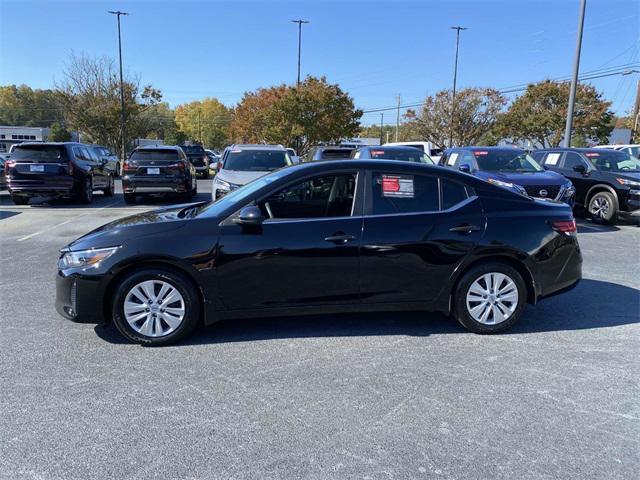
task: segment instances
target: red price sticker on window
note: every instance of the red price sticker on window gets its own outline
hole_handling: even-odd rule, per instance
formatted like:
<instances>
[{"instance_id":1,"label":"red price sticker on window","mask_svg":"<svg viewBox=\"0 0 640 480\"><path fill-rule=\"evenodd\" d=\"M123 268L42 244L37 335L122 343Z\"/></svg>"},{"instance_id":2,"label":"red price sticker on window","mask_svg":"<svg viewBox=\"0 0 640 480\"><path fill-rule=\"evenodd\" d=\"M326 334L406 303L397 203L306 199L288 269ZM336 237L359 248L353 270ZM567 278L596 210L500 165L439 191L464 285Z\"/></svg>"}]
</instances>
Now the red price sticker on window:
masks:
<instances>
[{"instance_id":1,"label":"red price sticker on window","mask_svg":"<svg viewBox=\"0 0 640 480\"><path fill-rule=\"evenodd\" d=\"M474 155L478 156L481 155L488 155L489 152L487 151L474 151Z\"/></svg>"},{"instance_id":2,"label":"red price sticker on window","mask_svg":"<svg viewBox=\"0 0 640 480\"><path fill-rule=\"evenodd\" d=\"M590 157L597 157L601 154L593 152L590 152L585 154L587 155L585 156Z\"/></svg>"},{"instance_id":3,"label":"red price sticker on window","mask_svg":"<svg viewBox=\"0 0 640 480\"><path fill-rule=\"evenodd\" d=\"M381 183L382 187L382 192L384 197L410 198L414 198L414 180L412 176L402 175L382 175Z\"/></svg>"}]
</instances>

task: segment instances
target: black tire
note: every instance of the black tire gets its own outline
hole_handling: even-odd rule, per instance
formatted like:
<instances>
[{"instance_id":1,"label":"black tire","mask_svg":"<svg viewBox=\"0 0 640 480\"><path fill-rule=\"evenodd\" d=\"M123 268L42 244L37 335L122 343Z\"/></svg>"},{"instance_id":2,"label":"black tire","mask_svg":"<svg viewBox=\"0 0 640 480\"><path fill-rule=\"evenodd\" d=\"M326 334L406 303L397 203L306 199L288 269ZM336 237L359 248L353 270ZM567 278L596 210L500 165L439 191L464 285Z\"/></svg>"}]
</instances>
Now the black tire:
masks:
<instances>
[{"instance_id":1,"label":"black tire","mask_svg":"<svg viewBox=\"0 0 640 480\"><path fill-rule=\"evenodd\" d=\"M120 333L128 340L134 343L150 346L168 345L176 342L190 334L199 321L201 308L199 297L195 288L185 276L171 270L160 268L145 268L131 273L121 280L114 292L112 310L113 322ZM133 328L126 319L124 311L124 303L128 293L137 285L148 280L156 280L168 283L180 293L184 302L184 316L179 326L166 335L155 337L144 335ZM163 327L170 326L164 322ZM145 319L140 320L143 324Z\"/></svg>"},{"instance_id":2,"label":"black tire","mask_svg":"<svg viewBox=\"0 0 640 480\"><path fill-rule=\"evenodd\" d=\"M182 193L180 197L182 202L187 203L191 202L194 193L191 187L191 184L189 183L186 188L188 189L183 193Z\"/></svg>"},{"instance_id":3,"label":"black tire","mask_svg":"<svg viewBox=\"0 0 640 480\"><path fill-rule=\"evenodd\" d=\"M193 197L197 196L198 192L198 185L197 180L196 178L195 186L192 190L192 195Z\"/></svg>"},{"instance_id":4,"label":"black tire","mask_svg":"<svg viewBox=\"0 0 640 480\"><path fill-rule=\"evenodd\" d=\"M11 198L14 204L17 205L26 205L28 204L30 199L28 196L13 194L11 194Z\"/></svg>"},{"instance_id":5,"label":"black tire","mask_svg":"<svg viewBox=\"0 0 640 480\"><path fill-rule=\"evenodd\" d=\"M136 202L136 194L134 193L124 193L123 196L124 196L124 200L126 204L135 204Z\"/></svg>"},{"instance_id":6,"label":"black tire","mask_svg":"<svg viewBox=\"0 0 640 480\"><path fill-rule=\"evenodd\" d=\"M115 180L113 175L109 175L108 180L108 186L104 189L103 190L104 195L108 197L110 197L114 196L115 192Z\"/></svg>"},{"instance_id":7,"label":"black tire","mask_svg":"<svg viewBox=\"0 0 640 480\"><path fill-rule=\"evenodd\" d=\"M509 328L518 321L525 307L527 299L527 287L522 277L518 271L509 265L501 262L487 262L472 267L469 271L465 272L458 283L455 291L453 315L465 328L472 332L482 334L488 334L500 332ZM475 319L470 312L467 302L467 294L475 281L490 273L497 273L502 274L509 278L516 287L518 295L517 302L511 302L505 301L505 305L513 306L513 310L506 320L493 324L483 323ZM493 316L491 295L487 295L485 304L490 311L490 317L486 317L488 323ZM481 302L473 302L468 303L472 308L479 307ZM504 280L500 285L506 285ZM489 286L484 282L485 287Z\"/></svg>"},{"instance_id":8,"label":"black tire","mask_svg":"<svg viewBox=\"0 0 640 480\"><path fill-rule=\"evenodd\" d=\"M208 179L210 174L208 173L210 172L207 171L203 172L202 177L204 179Z\"/></svg>"},{"instance_id":9,"label":"black tire","mask_svg":"<svg viewBox=\"0 0 640 480\"><path fill-rule=\"evenodd\" d=\"M615 196L609 192L596 192L589 200L586 210L587 210L587 214L593 221L606 224L612 223L615 219L617 215L617 202Z\"/></svg>"},{"instance_id":10,"label":"black tire","mask_svg":"<svg viewBox=\"0 0 640 480\"><path fill-rule=\"evenodd\" d=\"M78 199L80 203L84 204L88 204L92 203L93 197L93 183L91 177L86 177L80 187L80 190L78 194Z\"/></svg>"}]
</instances>

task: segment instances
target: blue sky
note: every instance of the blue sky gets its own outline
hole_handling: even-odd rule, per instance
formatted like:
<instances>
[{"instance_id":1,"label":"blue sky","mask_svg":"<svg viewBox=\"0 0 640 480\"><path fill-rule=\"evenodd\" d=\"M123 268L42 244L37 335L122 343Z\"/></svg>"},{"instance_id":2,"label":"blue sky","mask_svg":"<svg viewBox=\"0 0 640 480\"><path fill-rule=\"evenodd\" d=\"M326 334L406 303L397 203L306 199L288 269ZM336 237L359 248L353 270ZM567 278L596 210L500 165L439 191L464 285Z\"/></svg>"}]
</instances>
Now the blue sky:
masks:
<instances>
[{"instance_id":1,"label":"blue sky","mask_svg":"<svg viewBox=\"0 0 640 480\"><path fill-rule=\"evenodd\" d=\"M461 37L458 85L504 87L571 74L579 0L533 1L518 0L488 1L299 1L295 2L201 1L16 1L0 0L0 84L24 84L45 89L61 78L64 65L71 52L117 57L116 22L106 11L118 9L131 13L122 19L124 68L160 89L171 106L209 96L231 106L240 99L244 91L296 80L297 26L289 20L303 17L312 23L303 26L302 74L326 75L329 81L338 83L354 97L357 106L366 110L394 105L399 93L403 104L419 102L427 95L451 86L455 40L454 24L468 27ZM625 64L640 63L640 1L588 0L582 55L581 72ZM620 114L631 110L638 74L592 80ZM363 116L364 124L379 122L379 112ZM385 123L394 121L393 112L388 112Z\"/></svg>"}]
</instances>

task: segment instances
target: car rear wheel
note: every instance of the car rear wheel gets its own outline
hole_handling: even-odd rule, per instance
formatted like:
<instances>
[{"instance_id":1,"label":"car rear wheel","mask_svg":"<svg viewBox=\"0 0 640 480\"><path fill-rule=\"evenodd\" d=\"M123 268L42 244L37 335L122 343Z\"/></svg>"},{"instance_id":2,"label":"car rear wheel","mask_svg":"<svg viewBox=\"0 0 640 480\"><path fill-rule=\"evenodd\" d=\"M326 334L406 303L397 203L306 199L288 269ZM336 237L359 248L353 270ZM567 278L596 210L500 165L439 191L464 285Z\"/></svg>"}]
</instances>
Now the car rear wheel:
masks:
<instances>
[{"instance_id":1,"label":"car rear wheel","mask_svg":"<svg viewBox=\"0 0 640 480\"><path fill-rule=\"evenodd\" d=\"M463 326L474 333L496 333L507 329L517 322L521 315L526 303L527 293L525 282L517 270L506 264L494 262L479 265L466 272L458 284L455 294L454 305L454 315Z\"/></svg>"},{"instance_id":2,"label":"car rear wheel","mask_svg":"<svg viewBox=\"0 0 640 480\"><path fill-rule=\"evenodd\" d=\"M591 219L597 222L606 223L611 223L614 219L617 213L616 200L613 194L606 192L598 192L590 198L588 206L588 213Z\"/></svg>"},{"instance_id":3,"label":"car rear wheel","mask_svg":"<svg viewBox=\"0 0 640 480\"><path fill-rule=\"evenodd\" d=\"M81 203L86 204L90 204L93 199L93 183L91 177L87 177L83 182L80 188L78 198Z\"/></svg>"},{"instance_id":4,"label":"car rear wheel","mask_svg":"<svg viewBox=\"0 0 640 480\"><path fill-rule=\"evenodd\" d=\"M11 198L12 200L15 205L27 205L29 202L29 198L28 196L13 194L12 193Z\"/></svg>"},{"instance_id":5,"label":"car rear wheel","mask_svg":"<svg viewBox=\"0 0 640 480\"><path fill-rule=\"evenodd\" d=\"M185 202L186 203L191 202L192 198L194 194L194 190L191 188L191 184L190 183L186 186L186 190L185 192L181 194L181 201Z\"/></svg>"},{"instance_id":6,"label":"car rear wheel","mask_svg":"<svg viewBox=\"0 0 640 480\"><path fill-rule=\"evenodd\" d=\"M158 268L148 268L130 274L120 282L115 292L113 307L113 319L117 329L131 342L146 345L164 345L176 342L190 333L197 324L200 313L200 301L195 289L187 278L175 272Z\"/></svg>"},{"instance_id":7,"label":"car rear wheel","mask_svg":"<svg viewBox=\"0 0 640 480\"><path fill-rule=\"evenodd\" d=\"M105 195L110 197L115 195L115 180L113 175L109 175L108 180L108 185L103 191Z\"/></svg>"},{"instance_id":8,"label":"car rear wheel","mask_svg":"<svg viewBox=\"0 0 640 480\"><path fill-rule=\"evenodd\" d=\"M124 193L124 199L126 204L132 204L136 203L136 194L134 193Z\"/></svg>"}]
</instances>

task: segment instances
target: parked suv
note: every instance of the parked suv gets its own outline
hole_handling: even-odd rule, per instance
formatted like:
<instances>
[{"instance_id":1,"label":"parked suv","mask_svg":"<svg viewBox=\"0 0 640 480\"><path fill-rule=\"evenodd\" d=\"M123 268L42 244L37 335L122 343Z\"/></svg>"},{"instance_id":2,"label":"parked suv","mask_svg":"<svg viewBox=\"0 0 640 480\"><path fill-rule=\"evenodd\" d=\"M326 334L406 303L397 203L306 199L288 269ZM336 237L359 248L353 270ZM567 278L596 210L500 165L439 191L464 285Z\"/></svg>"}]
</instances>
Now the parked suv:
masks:
<instances>
[{"instance_id":1,"label":"parked suv","mask_svg":"<svg viewBox=\"0 0 640 480\"><path fill-rule=\"evenodd\" d=\"M623 151L604 149L557 148L537 151L533 153L545 167L561 174L571 180L576 189L576 204L585 208L585 213L595 220L607 223L614 221L617 217L630 218L640 218L640 160Z\"/></svg>"},{"instance_id":2,"label":"parked suv","mask_svg":"<svg viewBox=\"0 0 640 480\"><path fill-rule=\"evenodd\" d=\"M196 170L181 147L173 146L158 146L156 147L140 147L135 149L124 163L122 180L125 202L130 204L135 202L138 194L180 193L184 202L189 202L197 192L197 185Z\"/></svg>"},{"instance_id":3,"label":"parked suv","mask_svg":"<svg viewBox=\"0 0 640 480\"><path fill-rule=\"evenodd\" d=\"M209 171L210 159L202 146L198 145L182 145L180 146L187 156L190 162L195 168L197 174L201 174L204 179L209 178Z\"/></svg>"},{"instance_id":4,"label":"parked suv","mask_svg":"<svg viewBox=\"0 0 640 480\"><path fill-rule=\"evenodd\" d=\"M408 146L393 146L386 145L382 146L368 146L359 148L351 153L351 158L360 159L381 159L405 161L434 165L432 159L424 152L414 147Z\"/></svg>"},{"instance_id":5,"label":"parked suv","mask_svg":"<svg viewBox=\"0 0 640 480\"><path fill-rule=\"evenodd\" d=\"M116 154L113 153L109 148L99 145L89 145L92 149L100 159L106 160L105 168L109 169L117 176L121 176L121 167L122 167Z\"/></svg>"},{"instance_id":6,"label":"parked suv","mask_svg":"<svg viewBox=\"0 0 640 480\"><path fill-rule=\"evenodd\" d=\"M491 183L534 198L538 198L561 201L573 206L575 198L575 189L571 182L558 173L547 171L537 163L533 157L524 150L510 147L493 147L477 146L473 147L452 148L445 151L440 162L442 166L457 169L483 179Z\"/></svg>"},{"instance_id":7,"label":"parked suv","mask_svg":"<svg viewBox=\"0 0 640 480\"><path fill-rule=\"evenodd\" d=\"M324 146L322 147L317 147L308 153L305 161L333 160L340 159L345 159L350 158L351 153L356 149L350 147L332 146Z\"/></svg>"},{"instance_id":8,"label":"parked suv","mask_svg":"<svg viewBox=\"0 0 640 480\"><path fill-rule=\"evenodd\" d=\"M72 142L48 143L22 143L15 146L10 157L5 163L5 173L8 190L15 205L26 205L30 198L35 196L60 197L71 197L83 203L91 203L94 190L101 190L108 196L112 196L115 190L114 173L106 167L106 161L98 158L89 145Z\"/></svg>"},{"instance_id":9,"label":"parked suv","mask_svg":"<svg viewBox=\"0 0 640 480\"><path fill-rule=\"evenodd\" d=\"M217 172L212 184L212 199L215 201L231 191L240 187L279 168L292 165L293 163L284 147L279 145L248 144L250 145L233 145L225 149Z\"/></svg>"}]
</instances>

